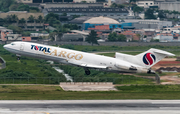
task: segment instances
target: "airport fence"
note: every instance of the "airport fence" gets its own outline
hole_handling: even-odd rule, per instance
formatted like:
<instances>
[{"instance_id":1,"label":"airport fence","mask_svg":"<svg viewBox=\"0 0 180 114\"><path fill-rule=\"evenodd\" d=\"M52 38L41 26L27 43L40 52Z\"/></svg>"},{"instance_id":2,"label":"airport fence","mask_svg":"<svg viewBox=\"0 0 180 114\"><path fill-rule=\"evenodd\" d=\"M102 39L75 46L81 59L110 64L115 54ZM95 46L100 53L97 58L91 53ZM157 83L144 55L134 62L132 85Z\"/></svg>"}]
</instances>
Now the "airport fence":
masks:
<instances>
[{"instance_id":1,"label":"airport fence","mask_svg":"<svg viewBox=\"0 0 180 114\"><path fill-rule=\"evenodd\" d=\"M0 77L0 84L59 84L61 82L112 82L114 84L152 84L156 81L155 80L152 76L152 78L133 77L131 77L123 76L125 77L121 76L123 77L76 77L71 80L72 81L66 80L68 81L62 81L60 77Z\"/></svg>"}]
</instances>

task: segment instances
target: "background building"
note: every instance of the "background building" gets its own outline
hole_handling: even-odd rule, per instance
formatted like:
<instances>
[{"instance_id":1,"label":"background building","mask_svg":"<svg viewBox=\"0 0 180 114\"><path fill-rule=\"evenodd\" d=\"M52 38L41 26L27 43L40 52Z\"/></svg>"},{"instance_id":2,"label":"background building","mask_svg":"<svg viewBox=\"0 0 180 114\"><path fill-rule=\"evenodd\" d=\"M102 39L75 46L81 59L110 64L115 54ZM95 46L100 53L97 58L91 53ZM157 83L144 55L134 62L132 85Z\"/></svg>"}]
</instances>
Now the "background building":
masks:
<instances>
[{"instance_id":1,"label":"background building","mask_svg":"<svg viewBox=\"0 0 180 114\"><path fill-rule=\"evenodd\" d=\"M73 2L77 3L78 1L78 3L82 2L91 3L96 3L96 0L73 0Z\"/></svg>"},{"instance_id":2,"label":"background building","mask_svg":"<svg viewBox=\"0 0 180 114\"><path fill-rule=\"evenodd\" d=\"M180 12L180 7L179 9L180 3L180 1L176 2L160 2L159 5L159 9L162 10L166 10L175 11L173 10L178 11Z\"/></svg>"},{"instance_id":3,"label":"background building","mask_svg":"<svg viewBox=\"0 0 180 114\"><path fill-rule=\"evenodd\" d=\"M150 8L148 7L154 6L158 6L159 3L153 0L137 0L136 3L139 7Z\"/></svg>"},{"instance_id":4,"label":"background building","mask_svg":"<svg viewBox=\"0 0 180 114\"><path fill-rule=\"evenodd\" d=\"M97 7L104 7L103 3L48 3L44 4L40 4L40 7L44 8L42 9L51 8L82 8Z\"/></svg>"},{"instance_id":5,"label":"background building","mask_svg":"<svg viewBox=\"0 0 180 114\"><path fill-rule=\"evenodd\" d=\"M7 40L7 34L13 34L13 31L9 29L7 29L4 27L0 26L0 33L1 37L0 35L0 40L5 41Z\"/></svg>"},{"instance_id":6,"label":"background building","mask_svg":"<svg viewBox=\"0 0 180 114\"><path fill-rule=\"evenodd\" d=\"M6 18L8 16L15 15L19 18L18 19L24 18L26 21L31 15L36 19L41 15L43 18L44 16L44 14L42 13L30 13L26 11L10 11L6 13L0 12L0 17L2 18Z\"/></svg>"},{"instance_id":7,"label":"background building","mask_svg":"<svg viewBox=\"0 0 180 114\"><path fill-rule=\"evenodd\" d=\"M111 18L101 16L99 17L94 17L90 19L89 19L83 23L83 30L111 30L117 28L122 28L122 25L117 21Z\"/></svg>"},{"instance_id":8,"label":"background building","mask_svg":"<svg viewBox=\"0 0 180 114\"><path fill-rule=\"evenodd\" d=\"M114 2L117 4L129 3L131 1L129 0L115 0Z\"/></svg>"},{"instance_id":9,"label":"background building","mask_svg":"<svg viewBox=\"0 0 180 114\"><path fill-rule=\"evenodd\" d=\"M126 21L121 23L125 23L123 24L128 23L129 23L130 26L130 22L132 26L136 29L162 29L168 27L172 27L172 21L167 21L153 20L123 20Z\"/></svg>"},{"instance_id":10,"label":"background building","mask_svg":"<svg viewBox=\"0 0 180 114\"><path fill-rule=\"evenodd\" d=\"M126 9L120 8L111 8L95 7L90 7L88 8L47 8L45 13L44 11L44 15L48 15L47 14L52 12L56 14L61 15L65 13L67 13L68 16L73 15L88 16L100 16L109 17L114 19L125 18L125 19L128 18L129 13Z\"/></svg>"},{"instance_id":11,"label":"background building","mask_svg":"<svg viewBox=\"0 0 180 114\"><path fill-rule=\"evenodd\" d=\"M19 3L33 3L33 0L16 0L18 4Z\"/></svg>"}]
</instances>

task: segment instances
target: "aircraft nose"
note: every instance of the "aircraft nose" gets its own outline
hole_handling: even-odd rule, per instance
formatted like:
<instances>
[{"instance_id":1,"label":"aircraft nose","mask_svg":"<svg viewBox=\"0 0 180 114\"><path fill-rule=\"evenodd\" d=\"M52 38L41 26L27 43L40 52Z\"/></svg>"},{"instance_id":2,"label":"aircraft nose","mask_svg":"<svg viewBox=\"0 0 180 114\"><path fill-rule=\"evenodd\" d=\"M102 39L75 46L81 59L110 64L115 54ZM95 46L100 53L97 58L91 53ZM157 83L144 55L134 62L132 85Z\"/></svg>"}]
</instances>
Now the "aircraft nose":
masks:
<instances>
[{"instance_id":1,"label":"aircraft nose","mask_svg":"<svg viewBox=\"0 0 180 114\"><path fill-rule=\"evenodd\" d=\"M7 46L8 45L4 45L3 48L6 48Z\"/></svg>"},{"instance_id":2,"label":"aircraft nose","mask_svg":"<svg viewBox=\"0 0 180 114\"><path fill-rule=\"evenodd\" d=\"M7 44L3 46L4 49L8 49L7 48L9 44Z\"/></svg>"}]
</instances>

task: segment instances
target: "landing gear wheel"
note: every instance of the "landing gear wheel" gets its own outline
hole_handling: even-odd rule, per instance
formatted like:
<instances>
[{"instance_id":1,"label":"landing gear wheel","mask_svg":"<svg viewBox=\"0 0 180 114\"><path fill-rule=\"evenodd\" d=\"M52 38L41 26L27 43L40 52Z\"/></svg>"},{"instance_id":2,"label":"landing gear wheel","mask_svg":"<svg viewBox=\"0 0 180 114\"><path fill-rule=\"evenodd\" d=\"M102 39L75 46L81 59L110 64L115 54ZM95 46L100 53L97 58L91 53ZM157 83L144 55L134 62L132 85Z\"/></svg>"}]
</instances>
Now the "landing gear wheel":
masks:
<instances>
[{"instance_id":1,"label":"landing gear wheel","mask_svg":"<svg viewBox=\"0 0 180 114\"><path fill-rule=\"evenodd\" d=\"M17 61L20 61L20 57L17 57Z\"/></svg>"},{"instance_id":2,"label":"landing gear wheel","mask_svg":"<svg viewBox=\"0 0 180 114\"><path fill-rule=\"evenodd\" d=\"M89 71L85 71L86 75L90 75L90 71L88 70Z\"/></svg>"}]
</instances>

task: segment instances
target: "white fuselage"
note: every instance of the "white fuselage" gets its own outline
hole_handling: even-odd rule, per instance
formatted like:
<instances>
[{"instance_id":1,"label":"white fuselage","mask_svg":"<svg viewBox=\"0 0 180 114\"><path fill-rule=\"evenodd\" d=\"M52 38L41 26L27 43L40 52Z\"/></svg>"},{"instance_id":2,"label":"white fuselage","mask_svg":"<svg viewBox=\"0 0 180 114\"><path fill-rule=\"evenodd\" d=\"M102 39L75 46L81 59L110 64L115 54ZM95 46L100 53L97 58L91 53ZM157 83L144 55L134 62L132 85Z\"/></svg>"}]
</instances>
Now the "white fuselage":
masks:
<instances>
[{"instance_id":1,"label":"white fuselage","mask_svg":"<svg viewBox=\"0 0 180 114\"><path fill-rule=\"evenodd\" d=\"M147 69L145 69L139 66L132 63L127 62L120 59L110 57L83 52L67 49L56 47L45 45L35 43L23 42L13 42L13 43L5 45L4 48L9 51L16 54L26 56L48 60L50 60L66 64L71 64L67 61L72 61L73 65L82 67L82 66L78 64L86 64L92 66L89 68L94 69L98 69L107 71L111 72L124 73L135 73L139 72L140 73L142 72L147 73ZM138 69L136 70L129 70L128 68L132 66L134 66ZM101 66L107 66L107 68L105 69L101 68ZM83 66L86 67L86 66L87 65Z\"/></svg>"}]
</instances>

